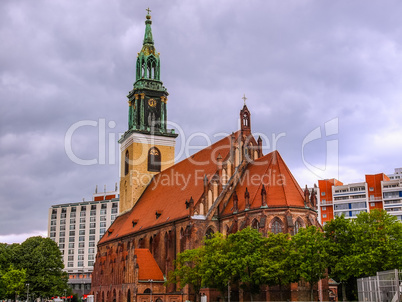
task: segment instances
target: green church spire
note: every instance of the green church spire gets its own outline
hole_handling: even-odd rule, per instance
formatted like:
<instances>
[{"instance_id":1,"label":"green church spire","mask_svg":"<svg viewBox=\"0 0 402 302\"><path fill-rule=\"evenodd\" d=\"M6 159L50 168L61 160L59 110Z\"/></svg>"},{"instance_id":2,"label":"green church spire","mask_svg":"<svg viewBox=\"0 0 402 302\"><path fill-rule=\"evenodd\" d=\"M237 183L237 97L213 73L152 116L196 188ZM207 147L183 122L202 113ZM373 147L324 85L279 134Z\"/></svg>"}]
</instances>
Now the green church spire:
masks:
<instances>
[{"instance_id":1,"label":"green church spire","mask_svg":"<svg viewBox=\"0 0 402 302\"><path fill-rule=\"evenodd\" d=\"M133 89L128 96L129 102L128 130L125 134L124 137L133 132L140 132L146 134L150 134L176 137L175 131L167 129L167 98L169 94L160 79L160 57L155 48L154 43L151 26L152 24L149 7L145 23L145 31L142 49L137 55L136 68L136 79L133 85Z\"/></svg>"}]
</instances>

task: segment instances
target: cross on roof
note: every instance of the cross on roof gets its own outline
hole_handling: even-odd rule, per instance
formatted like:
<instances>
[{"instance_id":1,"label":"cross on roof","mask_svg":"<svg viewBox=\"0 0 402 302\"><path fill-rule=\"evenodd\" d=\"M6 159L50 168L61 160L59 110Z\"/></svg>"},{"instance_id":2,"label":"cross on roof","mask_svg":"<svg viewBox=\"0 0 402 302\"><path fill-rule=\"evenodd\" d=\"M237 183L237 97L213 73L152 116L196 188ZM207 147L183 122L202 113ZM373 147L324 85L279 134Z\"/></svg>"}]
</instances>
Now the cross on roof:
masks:
<instances>
[{"instance_id":1,"label":"cross on roof","mask_svg":"<svg viewBox=\"0 0 402 302\"><path fill-rule=\"evenodd\" d=\"M149 8L149 7L145 10L148 12L148 16L151 11Z\"/></svg>"},{"instance_id":2,"label":"cross on roof","mask_svg":"<svg viewBox=\"0 0 402 302\"><path fill-rule=\"evenodd\" d=\"M242 98L244 101L244 105L246 105L246 102L247 98L245 97L245 93L244 96Z\"/></svg>"}]
</instances>

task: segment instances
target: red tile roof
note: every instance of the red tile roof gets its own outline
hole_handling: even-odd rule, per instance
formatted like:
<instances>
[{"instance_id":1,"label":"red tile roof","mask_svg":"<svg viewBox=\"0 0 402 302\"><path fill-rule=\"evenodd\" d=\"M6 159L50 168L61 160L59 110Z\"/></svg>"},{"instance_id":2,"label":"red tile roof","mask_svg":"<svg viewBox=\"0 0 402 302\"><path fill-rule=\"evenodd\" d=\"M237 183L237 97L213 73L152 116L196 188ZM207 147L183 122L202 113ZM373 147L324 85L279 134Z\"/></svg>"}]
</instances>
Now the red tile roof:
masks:
<instances>
[{"instance_id":1,"label":"red tile roof","mask_svg":"<svg viewBox=\"0 0 402 302\"><path fill-rule=\"evenodd\" d=\"M123 215L118 217L112 225L113 232L109 234L108 232L103 236L99 243L103 243L144 229L170 221L185 217L189 215L189 211L184 203L192 197L197 202L204 192L204 184L203 179L206 174L209 181L217 171L216 157L220 154L224 161L229 156L231 135L230 135L156 175L146 189L137 203L130 211ZM235 139L239 138L240 130L234 133ZM156 219L156 211L162 214ZM133 228L133 221L137 222Z\"/></svg>"},{"instance_id":2,"label":"red tile roof","mask_svg":"<svg viewBox=\"0 0 402 302\"><path fill-rule=\"evenodd\" d=\"M254 208L258 208L262 206L261 197L262 186L264 185L266 192L266 202L268 207L304 207L304 196L303 192L287 166L278 151L274 151L264 156L249 164L235 190L238 197L238 211L243 211L245 208L245 192L247 187L249 197L250 209ZM229 214L233 212L233 194L223 212L223 214Z\"/></svg>"},{"instance_id":3,"label":"red tile roof","mask_svg":"<svg viewBox=\"0 0 402 302\"><path fill-rule=\"evenodd\" d=\"M144 280L163 281L164 279L163 274L155 260L152 255L148 249L135 249L134 253L137 257L137 263L139 267L138 278L140 280Z\"/></svg>"}]
</instances>

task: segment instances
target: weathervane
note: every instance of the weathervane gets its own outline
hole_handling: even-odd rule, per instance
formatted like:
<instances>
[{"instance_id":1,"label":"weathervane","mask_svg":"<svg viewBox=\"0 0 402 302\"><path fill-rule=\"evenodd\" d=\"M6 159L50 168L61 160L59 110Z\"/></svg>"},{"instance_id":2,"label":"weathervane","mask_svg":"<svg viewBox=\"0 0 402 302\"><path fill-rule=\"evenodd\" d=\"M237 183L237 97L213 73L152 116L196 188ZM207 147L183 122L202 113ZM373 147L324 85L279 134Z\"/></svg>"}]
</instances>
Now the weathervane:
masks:
<instances>
[{"instance_id":1,"label":"weathervane","mask_svg":"<svg viewBox=\"0 0 402 302\"><path fill-rule=\"evenodd\" d=\"M247 98L245 97L245 93L244 96L242 98L244 101L244 105L246 105L246 102Z\"/></svg>"},{"instance_id":2,"label":"weathervane","mask_svg":"<svg viewBox=\"0 0 402 302\"><path fill-rule=\"evenodd\" d=\"M145 10L148 12L148 16L151 11L149 8L149 7Z\"/></svg>"}]
</instances>

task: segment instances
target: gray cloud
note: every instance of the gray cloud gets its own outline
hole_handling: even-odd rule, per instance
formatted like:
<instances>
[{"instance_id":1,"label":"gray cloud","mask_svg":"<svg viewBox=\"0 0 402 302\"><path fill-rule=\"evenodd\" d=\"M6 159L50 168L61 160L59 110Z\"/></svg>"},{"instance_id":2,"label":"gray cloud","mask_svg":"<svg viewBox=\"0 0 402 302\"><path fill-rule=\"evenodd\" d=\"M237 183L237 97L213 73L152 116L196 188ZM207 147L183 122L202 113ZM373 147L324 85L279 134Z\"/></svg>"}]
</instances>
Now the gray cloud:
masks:
<instances>
[{"instance_id":1,"label":"gray cloud","mask_svg":"<svg viewBox=\"0 0 402 302\"><path fill-rule=\"evenodd\" d=\"M52 204L80 201L83 197L90 198L96 184L112 189L119 178L118 164L80 166L69 160L64 149L64 137L70 125L85 120L116 122L116 128L106 127L107 135L121 133L127 128L127 109L126 94L132 88L136 53L140 51L144 32L145 8L151 6L154 39L162 61L162 79L169 92L169 118L185 129L186 136L201 130L212 137L214 133L235 131L244 92L248 98L247 104L252 114L252 130L266 135L287 133L278 143L278 149L302 186L318 180L302 163L301 145L306 135L333 118L339 118L339 133L332 137L339 140L339 176L343 182L361 181L366 173L393 172L393 167L401 167L400 155L402 136L401 74L402 64L400 14L402 3L395 1L338 1L334 2L302 1L291 3L280 1L150 1L143 3L121 0L96 2L46 1L3 1L0 5L0 108L2 115L0 122L0 204L0 235L28 233L47 230L47 210ZM78 129L73 138L73 149L77 156L87 159L98 157L98 128L86 126ZM318 165L325 164L326 141L332 138L323 138L306 146L306 159ZM337 177L332 170L324 177Z\"/></svg>"}]
</instances>

